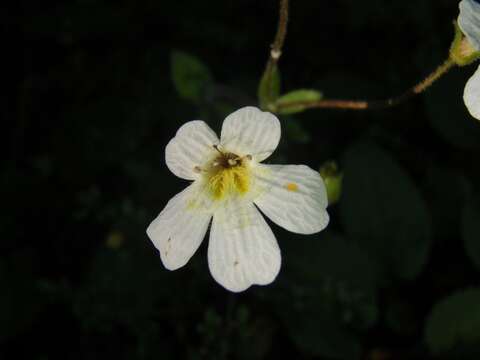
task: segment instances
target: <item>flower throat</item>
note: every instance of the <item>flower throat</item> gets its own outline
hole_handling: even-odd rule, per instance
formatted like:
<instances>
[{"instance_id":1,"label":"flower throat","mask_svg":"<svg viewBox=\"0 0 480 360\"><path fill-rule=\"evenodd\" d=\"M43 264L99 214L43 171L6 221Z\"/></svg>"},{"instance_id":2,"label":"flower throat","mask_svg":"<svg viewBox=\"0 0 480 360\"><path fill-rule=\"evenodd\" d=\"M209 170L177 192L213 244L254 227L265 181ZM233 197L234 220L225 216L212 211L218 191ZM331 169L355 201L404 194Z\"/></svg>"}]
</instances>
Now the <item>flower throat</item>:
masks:
<instances>
[{"instance_id":1,"label":"flower throat","mask_svg":"<svg viewBox=\"0 0 480 360\"><path fill-rule=\"evenodd\" d=\"M230 152L224 152L219 149L217 145L213 145L219 154L211 163L207 172L207 183L212 197L216 200L220 200L224 198L228 195L238 194L242 195L248 192L250 184L250 172L248 166L248 161L252 159L250 155L242 157Z\"/></svg>"}]
</instances>

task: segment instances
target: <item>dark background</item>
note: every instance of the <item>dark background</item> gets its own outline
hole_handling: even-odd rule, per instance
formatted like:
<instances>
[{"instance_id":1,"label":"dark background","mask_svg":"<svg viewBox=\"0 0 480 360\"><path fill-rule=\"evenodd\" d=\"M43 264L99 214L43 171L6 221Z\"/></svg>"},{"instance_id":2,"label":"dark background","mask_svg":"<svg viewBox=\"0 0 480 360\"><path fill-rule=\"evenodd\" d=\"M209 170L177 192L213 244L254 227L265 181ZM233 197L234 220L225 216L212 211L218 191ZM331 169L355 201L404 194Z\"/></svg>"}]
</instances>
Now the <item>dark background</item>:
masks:
<instances>
[{"instance_id":1,"label":"dark background","mask_svg":"<svg viewBox=\"0 0 480 360\"><path fill-rule=\"evenodd\" d=\"M480 235L479 168L480 124L468 115L462 101L463 86L477 66L453 69L425 94L392 109L359 112L331 110L314 110L281 118L283 133L280 146L268 163L305 163L317 170L327 160L336 160L345 177L341 202L330 207L331 222L327 230L312 236L294 235L272 224L282 250L283 264L279 278L267 287L254 286L242 294L231 294L210 278L205 243L185 267L175 272L166 271L144 230L170 198L187 185L168 171L164 159L164 147L182 123L201 118L218 132L226 114L244 105L256 105L256 90L277 25L277 1L37 1L12 3L0 13L4 37L1 112L5 137L0 184L2 211L0 219L0 359L271 359L283 356L298 359L478 359L480 331ZM289 32L280 66L284 93L297 88L316 88L330 98L382 99L401 92L423 78L446 58L459 8L457 1L307 0L292 2ZM213 77L197 99L183 99L172 82L171 59L178 51L189 54L206 66Z\"/></svg>"}]
</instances>

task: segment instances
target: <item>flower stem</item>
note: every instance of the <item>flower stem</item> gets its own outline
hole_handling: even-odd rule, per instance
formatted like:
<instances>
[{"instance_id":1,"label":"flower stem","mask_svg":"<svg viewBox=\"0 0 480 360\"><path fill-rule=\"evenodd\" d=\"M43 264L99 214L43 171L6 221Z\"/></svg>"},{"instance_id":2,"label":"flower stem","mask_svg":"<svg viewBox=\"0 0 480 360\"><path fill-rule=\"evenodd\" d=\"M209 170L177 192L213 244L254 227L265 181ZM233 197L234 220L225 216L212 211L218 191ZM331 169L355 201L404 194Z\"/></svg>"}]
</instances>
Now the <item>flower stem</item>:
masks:
<instances>
[{"instance_id":1,"label":"flower stem","mask_svg":"<svg viewBox=\"0 0 480 360\"><path fill-rule=\"evenodd\" d=\"M449 71L452 67L456 65L454 61L450 57L426 78L421 82L412 88L413 94L420 94L433 84L437 80Z\"/></svg>"},{"instance_id":2,"label":"flower stem","mask_svg":"<svg viewBox=\"0 0 480 360\"><path fill-rule=\"evenodd\" d=\"M456 64L450 57L427 77L423 80L402 94L397 96L382 100L367 101L365 100L351 100L327 99L309 102L310 101L298 102L291 102L280 105L276 108L284 110L292 107L302 106L306 109L313 108L347 109L354 110L379 109L395 106L423 92L437 80L449 71Z\"/></svg>"},{"instance_id":3,"label":"flower stem","mask_svg":"<svg viewBox=\"0 0 480 360\"><path fill-rule=\"evenodd\" d=\"M269 61L277 62L281 54L282 49L284 44L287 32L287 28L289 15L289 0L280 0L279 20L277 28L277 32L273 43L271 47L270 57Z\"/></svg>"},{"instance_id":4,"label":"flower stem","mask_svg":"<svg viewBox=\"0 0 480 360\"><path fill-rule=\"evenodd\" d=\"M273 74L277 63L281 55L287 32L287 28L289 16L289 0L280 0L279 18L277 27L277 31L273 42L271 46L269 57L264 73L262 77L266 80L268 92L268 98L273 101L274 88Z\"/></svg>"}]
</instances>

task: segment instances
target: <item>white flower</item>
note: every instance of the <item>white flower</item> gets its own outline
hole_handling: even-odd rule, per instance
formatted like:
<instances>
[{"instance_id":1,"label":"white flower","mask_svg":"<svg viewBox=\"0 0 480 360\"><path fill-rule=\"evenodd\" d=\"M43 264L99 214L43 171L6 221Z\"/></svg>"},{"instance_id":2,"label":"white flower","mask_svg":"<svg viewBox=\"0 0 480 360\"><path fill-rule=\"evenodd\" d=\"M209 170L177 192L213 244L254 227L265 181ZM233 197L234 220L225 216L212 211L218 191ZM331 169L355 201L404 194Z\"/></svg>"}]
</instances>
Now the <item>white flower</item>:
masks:
<instances>
[{"instance_id":1,"label":"white flower","mask_svg":"<svg viewBox=\"0 0 480 360\"><path fill-rule=\"evenodd\" d=\"M274 235L257 207L275 223L292 232L304 234L316 233L325 228L329 221L326 189L319 173L304 165L266 165L260 163L270 156L279 143L281 132L279 120L273 115L253 107L245 107L229 115L224 121L220 140L204 121L192 121L184 124L166 147L166 162L169 169L178 177L194 181L187 188L172 198L156 219L148 226L147 233L160 254L161 260L167 269L174 270L184 266L198 248L206 233L213 216L208 247L208 264L213 278L227 289L236 292L242 291L254 284L264 285L272 282L280 272L281 254Z\"/></svg>"},{"instance_id":2,"label":"white flower","mask_svg":"<svg viewBox=\"0 0 480 360\"><path fill-rule=\"evenodd\" d=\"M463 33L466 37L469 45L473 48L472 51L480 51L480 3L475 0L462 0L459 5L460 11L458 19L458 24ZM480 66L472 77L468 81L464 90L464 101L467 108L472 116L480 121Z\"/></svg>"},{"instance_id":3,"label":"white flower","mask_svg":"<svg viewBox=\"0 0 480 360\"><path fill-rule=\"evenodd\" d=\"M478 120L480 120L480 66L467 82L464 91L464 102L471 115Z\"/></svg>"}]
</instances>

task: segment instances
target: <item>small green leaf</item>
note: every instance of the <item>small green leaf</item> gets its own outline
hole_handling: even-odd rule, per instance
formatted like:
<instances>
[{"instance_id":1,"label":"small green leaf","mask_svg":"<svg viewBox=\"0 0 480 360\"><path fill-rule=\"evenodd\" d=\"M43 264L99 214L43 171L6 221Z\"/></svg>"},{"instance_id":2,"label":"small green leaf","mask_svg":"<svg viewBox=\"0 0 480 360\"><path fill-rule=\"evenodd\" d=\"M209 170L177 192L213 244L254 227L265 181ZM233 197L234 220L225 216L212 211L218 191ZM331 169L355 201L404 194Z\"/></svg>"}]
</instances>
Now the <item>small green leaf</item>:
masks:
<instances>
[{"instance_id":1,"label":"small green leaf","mask_svg":"<svg viewBox=\"0 0 480 360\"><path fill-rule=\"evenodd\" d=\"M342 220L348 235L367 249L370 253L383 267L382 274L394 275L406 279L412 279L420 272L427 259L431 241L431 221L426 205L412 179L394 160L390 155L380 148L372 144L356 144L346 152L344 166L343 192L339 203Z\"/></svg>"},{"instance_id":2,"label":"small green leaf","mask_svg":"<svg viewBox=\"0 0 480 360\"><path fill-rule=\"evenodd\" d=\"M265 71L263 74L259 84L258 91L258 98L260 106L263 110L273 110L274 103L279 96L280 93L281 83L280 73L277 65L273 65L271 72Z\"/></svg>"},{"instance_id":3,"label":"small green leaf","mask_svg":"<svg viewBox=\"0 0 480 360\"><path fill-rule=\"evenodd\" d=\"M434 353L441 353L452 350L456 347L474 345L480 343L480 288L472 288L457 293L450 296L436 304L427 320L426 331L426 341L430 349Z\"/></svg>"},{"instance_id":4,"label":"small green leaf","mask_svg":"<svg viewBox=\"0 0 480 360\"><path fill-rule=\"evenodd\" d=\"M321 100L323 96L320 92L316 90L304 89L298 89L290 92L280 97L276 102L276 109L279 114L288 114L297 113L305 110L306 106L301 103L308 102L313 102Z\"/></svg>"},{"instance_id":5,"label":"small green leaf","mask_svg":"<svg viewBox=\"0 0 480 360\"><path fill-rule=\"evenodd\" d=\"M197 58L184 52L174 51L171 55L171 74L174 85L179 95L185 99L198 103L204 98L204 94L206 90L211 84L213 78L209 69Z\"/></svg>"},{"instance_id":6,"label":"small green leaf","mask_svg":"<svg viewBox=\"0 0 480 360\"><path fill-rule=\"evenodd\" d=\"M463 211L462 218L462 233L467 254L475 265L480 271L480 202L471 200L465 207Z\"/></svg>"}]
</instances>

